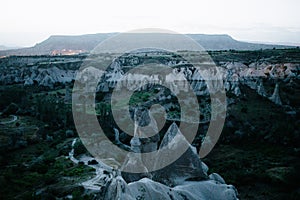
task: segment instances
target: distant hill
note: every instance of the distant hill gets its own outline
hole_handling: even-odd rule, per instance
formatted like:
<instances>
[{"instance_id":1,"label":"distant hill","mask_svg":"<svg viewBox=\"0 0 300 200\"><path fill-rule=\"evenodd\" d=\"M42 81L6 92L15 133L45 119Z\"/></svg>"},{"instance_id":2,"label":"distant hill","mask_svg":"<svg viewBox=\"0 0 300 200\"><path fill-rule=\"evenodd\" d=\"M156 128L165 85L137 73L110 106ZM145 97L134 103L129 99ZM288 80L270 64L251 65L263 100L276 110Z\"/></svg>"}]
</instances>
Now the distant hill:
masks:
<instances>
[{"instance_id":1,"label":"distant hill","mask_svg":"<svg viewBox=\"0 0 300 200\"><path fill-rule=\"evenodd\" d=\"M210 50L231 50L229 49L238 50L257 50L262 49L283 48L290 48L294 46L281 45L265 44L250 43L248 42L242 42L234 39L230 36L225 34L220 35L216 35L196 34L186 34L202 45L205 49Z\"/></svg>"},{"instance_id":2,"label":"distant hill","mask_svg":"<svg viewBox=\"0 0 300 200\"><path fill-rule=\"evenodd\" d=\"M117 33L99 33L97 34L92 34L73 36L67 36L59 35L51 36L43 42L39 43L32 47L26 48L17 49L5 50L0 51L0 56L15 55L51 55L63 54L65 55L76 54L90 51L94 48L102 41ZM187 34L201 45L207 50L228 50L232 49L237 50L256 50L261 49L284 48L289 48L293 46L276 45L266 44L259 44L243 42L235 40L231 36L227 35L217 35L195 34Z\"/></svg>"},{"instance_id":3,"label":"distant hill","mask_svg":"<svg viewBox=\"0 0 300 200\"><path fill-rule=\"evenodd\" d=\"M0 51L5 50L16 49L19 47L12 47L1 45L0 46Z\"/></svg>"},{"instance_id":4,"label":"distant hill","mask_svg":"<svg viewBox=\"0 0 300 200\"><path fill-rule=\"evenodd\" d=\"M70 50L72 50L76 52L76 50L80 50L84 52L87 52L91 50L99 43L104 40L113 35L113 33L103 33L99 34L91 34L75 36L69 36L57 35L51 36L47 39L40 43L39 43L32 47L17 49L4 51L0 51L0 56L13 55L49 55Z\"/></svg>"}]
</instances>

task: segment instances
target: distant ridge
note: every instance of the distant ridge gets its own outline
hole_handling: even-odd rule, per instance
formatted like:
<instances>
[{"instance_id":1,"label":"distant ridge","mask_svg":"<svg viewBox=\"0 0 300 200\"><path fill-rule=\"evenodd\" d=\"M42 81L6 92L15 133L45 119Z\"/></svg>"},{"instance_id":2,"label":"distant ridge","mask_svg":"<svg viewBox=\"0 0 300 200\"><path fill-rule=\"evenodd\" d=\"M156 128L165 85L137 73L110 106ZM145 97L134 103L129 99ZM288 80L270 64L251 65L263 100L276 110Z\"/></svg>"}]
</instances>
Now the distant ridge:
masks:
<instances>
[{"instance_id":1,"label":"distant ridge","mask_svg":"<svg viewBox=\"0 0 300 200\"><path fill-rule=\"evenodd\" d=\"M186 34L189 36L200 44L207 50L257 50L262 49L283 48L293 48L293 46L284 45L264 44L252 43L239 41L234 39L230 36L226 34L215 35L199 34Z\"/></svg>"},{"instance_id":2,"label":"distant ridge","mask_svg":"<svg viewBox=\"0 0 300 200\"><path fill-rule=\"evenodd\" d=\"M4 50L17 49L18 47L12 47L8 46L0 45L0 51ZM19 48L20 48L21 47L19 47Z\"/></svg>"},{"instance_id":3,"label":"distant ridge","mask_svg":"<svg viewBox=\"0 0 300 200\"><path fill-rule=\"evenodd\" d=\"M37 44L33 47L17 49L5 50L0 51L0 56L17 55L45 55L68 54L76 54L90 51L96 47L100 42L118 33L99 33L97 34L92 34L72 36L57 35L51 36L47 39L42 42ZM262 44L251 43L238 41L234 39L230 36L225 34L216 35L198 34L186 34L190 37L196 41L201 45L207 50L250 50L268 49L277 48L292 48L293 46L280 45Z\"/></svg>"}]
</instances>

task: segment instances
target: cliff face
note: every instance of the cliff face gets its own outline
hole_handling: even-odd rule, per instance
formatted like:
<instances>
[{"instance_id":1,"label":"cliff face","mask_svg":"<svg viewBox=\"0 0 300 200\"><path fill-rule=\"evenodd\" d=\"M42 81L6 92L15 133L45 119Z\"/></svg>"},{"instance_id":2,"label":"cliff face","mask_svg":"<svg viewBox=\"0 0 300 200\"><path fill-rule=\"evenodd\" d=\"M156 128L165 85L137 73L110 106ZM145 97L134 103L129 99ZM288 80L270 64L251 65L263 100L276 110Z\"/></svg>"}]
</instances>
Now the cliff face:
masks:
<instances>
[{"instance_id":1,"label":"cliff face","mask_svg":"<svg viewBox=\"0 0 300 200\"><path fill-rule=\"evenodd\" d=\"M1 59L0 65L1 67L0 80L1 84L5 85L18 84L31 85L35 84L39 86L43 86L51 88L56 84L59 83L63 84L74 80L76 71L79 67L82 61L82 57L42 57L37 56L35 57L10 57Z\"/></svg>"}]
</instances>

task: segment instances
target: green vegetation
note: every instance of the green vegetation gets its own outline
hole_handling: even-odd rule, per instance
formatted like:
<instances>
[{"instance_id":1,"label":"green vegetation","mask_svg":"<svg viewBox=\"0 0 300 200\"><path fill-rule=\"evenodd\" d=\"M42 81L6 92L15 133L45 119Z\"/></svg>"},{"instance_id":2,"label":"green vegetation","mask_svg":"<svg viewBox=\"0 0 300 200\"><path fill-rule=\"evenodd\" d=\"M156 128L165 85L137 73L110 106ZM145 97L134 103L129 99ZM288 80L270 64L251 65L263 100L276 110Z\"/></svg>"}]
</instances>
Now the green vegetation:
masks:
<instances>
[{"instance_id":1,"label":"green vegetation","mask_svg":"<svg viewBox=\"0 0 300 200\"><path fill-rule=\"evenodd\" d=\"M29 192L32 196L37 188L50 187L48 186L64 183L65 185L84 180L93 175L95 170L93 168L82 165L77 165L65 157L60 155L61 149L57 149L46 143L38 143L40 144L32 145L25 149L21 149L13 152L6 156L6 161L11 167L2 168L0 171L0 181L2 186L0 191L3 198L7 199L16 197L16 195ZM70 140L63 145L59 145L61 148L72 141ZM63 177L70 177L65 180ZM68 180L68 182L64 182Z\"/></svg>"},{"instance_id":2,"label":"green vegetation","mask_svg":"<svg viewBox=\"0 0 300 200\"><path fill-rule=\"evenodd\" d=\"M155 94L148 91L141 91L139 92L135 92L131 97L129 103L129 105L134 106L144 103L150 100L150 96L151 97Z\"/></svg>"},{"instance_id":3,"label":"green vegetation","mask_svg":"<svg viewBox=\"0 0 300 200\"><path fill-rule=\"evenodd\" d=\"M272 145L258 142L243 142L243 145L234 144L226 145L217 145L209 155L203 160L210 168L209 173L217 172L225 179L227 184L231 184L235 186L239 192L241 199L292 199L296 200L297 191L296 190L300 176L299 172L295 171L299 168L299 161L295 155L293 155L293 149L285 147ZM266 173L271 169L276 169L279 167L285 167L289 166L286 171L279 171L276 176L283 176L284 178L279 180L275 179L270 173Z\"/></svg>"}]
</instances>

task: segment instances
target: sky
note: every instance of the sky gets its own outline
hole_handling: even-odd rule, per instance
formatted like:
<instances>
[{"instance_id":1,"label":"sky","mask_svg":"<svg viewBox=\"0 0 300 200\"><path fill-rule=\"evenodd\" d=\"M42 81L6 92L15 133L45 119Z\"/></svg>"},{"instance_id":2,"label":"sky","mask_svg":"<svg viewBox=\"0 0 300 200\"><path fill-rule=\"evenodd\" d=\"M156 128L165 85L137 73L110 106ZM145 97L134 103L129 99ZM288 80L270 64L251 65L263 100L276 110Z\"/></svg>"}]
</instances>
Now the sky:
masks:
<instances>
[{"instance_id":1,"label":"sky","mask_svg":"<svg viewBox=\"0 0 300 200\"><path fill-rule=\"evenodd\" d=\"M228 34L237 40L246 41L270 43L291 44L300 44L300 0L294 0L187 0L153 0L149 1L139 0L87 0L85 1L69 0L0 0L0 45L11 46L32 46L46 39L51 35L75 35L110 32L123 32L143 28L157 28L168 29L180 33Z\"/></svg>"}]
</instances>

